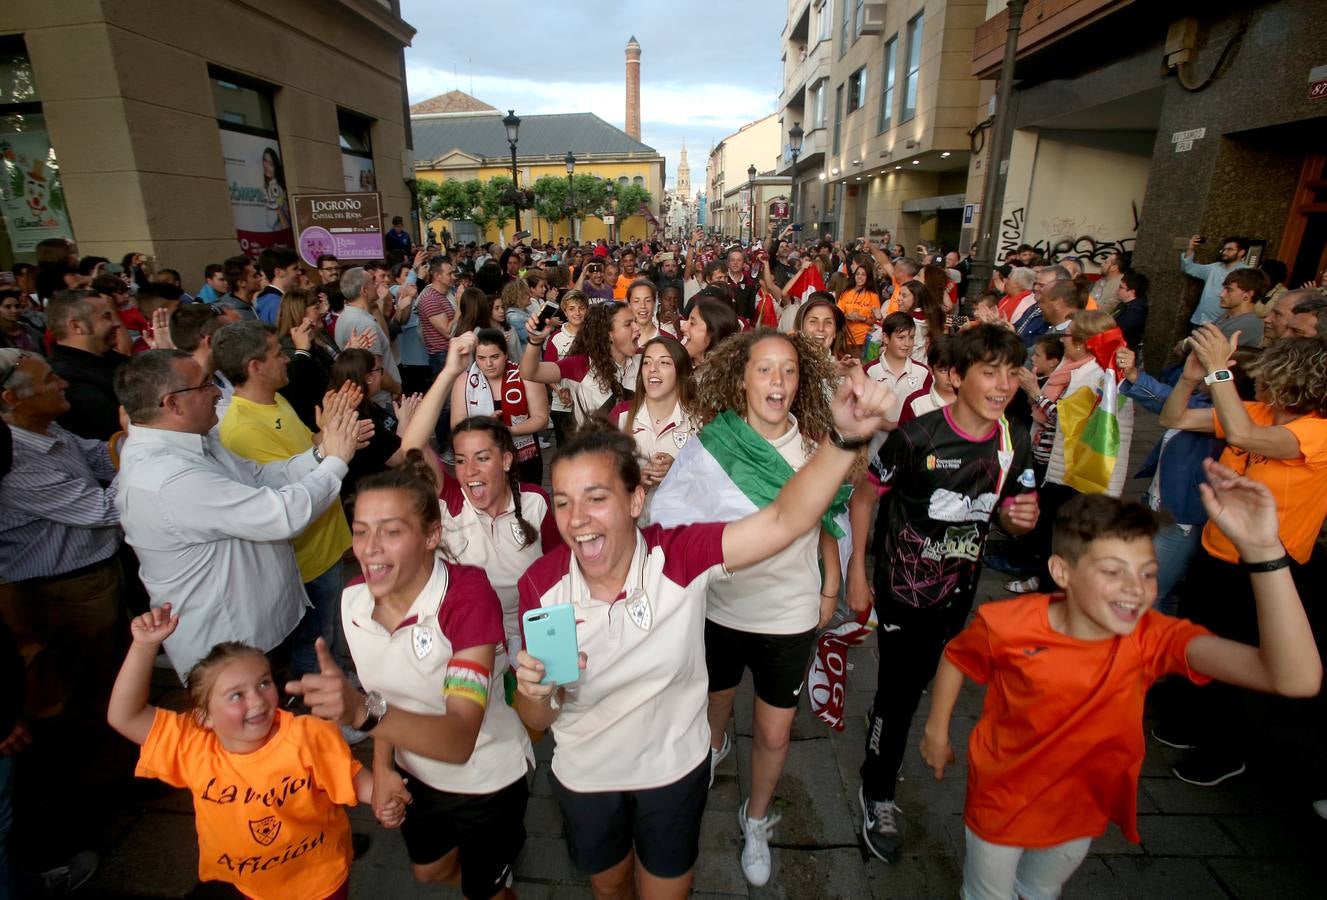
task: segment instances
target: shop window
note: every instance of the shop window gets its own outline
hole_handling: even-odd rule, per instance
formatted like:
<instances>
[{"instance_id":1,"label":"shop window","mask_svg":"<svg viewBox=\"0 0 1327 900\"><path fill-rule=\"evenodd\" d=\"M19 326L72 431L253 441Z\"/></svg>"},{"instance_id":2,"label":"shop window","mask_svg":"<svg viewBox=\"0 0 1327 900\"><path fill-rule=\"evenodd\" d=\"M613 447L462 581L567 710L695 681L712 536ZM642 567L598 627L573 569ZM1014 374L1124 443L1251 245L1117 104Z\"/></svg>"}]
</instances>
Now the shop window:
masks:
<instances>
[{"instance_id":1,"label":"shop window","mask_svg":"<svg viewBox=\"0 0 1327 900\"><path fill-rule=\"evenodd\" d=\"M344 110L338 110L339 143L342 153L344 185L347 192L373 192L377 191L371 140L372 120Z\"/></svg>"}]
</instances>

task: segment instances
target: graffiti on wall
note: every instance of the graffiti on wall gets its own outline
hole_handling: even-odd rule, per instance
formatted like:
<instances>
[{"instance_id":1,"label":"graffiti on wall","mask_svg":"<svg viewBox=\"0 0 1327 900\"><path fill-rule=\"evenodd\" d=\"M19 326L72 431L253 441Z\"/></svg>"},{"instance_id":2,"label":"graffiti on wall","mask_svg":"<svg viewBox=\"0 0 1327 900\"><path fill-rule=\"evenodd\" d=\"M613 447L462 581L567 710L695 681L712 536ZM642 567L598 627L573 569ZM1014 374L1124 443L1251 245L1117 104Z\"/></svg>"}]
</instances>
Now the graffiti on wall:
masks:
<instances>
[{"instance_id":1,"label":"graffiti on wall","mask_svg":"<svg viewBox=\"0 0 1327 900\"><path fill-rule=\"evenodd\" d=\"M1000 256L1016 251L1021 244L1029 244L1044 258L1053 263L1067 257L1074 257L1099 269L1112 254L1132 252L1137 238L1131 236L1108 240L1090 233L1099 229L1084 226L1075 220L1061 219L1052 223L1052 231L1059 237L1034 240L1025 237L1025 209L1021 207L1011 211L1010 215L1002 220L1000 232ZM1135 202L1132 208L1135 235L1138 227L1138 210Z\"/></svg>"}]
</instances>

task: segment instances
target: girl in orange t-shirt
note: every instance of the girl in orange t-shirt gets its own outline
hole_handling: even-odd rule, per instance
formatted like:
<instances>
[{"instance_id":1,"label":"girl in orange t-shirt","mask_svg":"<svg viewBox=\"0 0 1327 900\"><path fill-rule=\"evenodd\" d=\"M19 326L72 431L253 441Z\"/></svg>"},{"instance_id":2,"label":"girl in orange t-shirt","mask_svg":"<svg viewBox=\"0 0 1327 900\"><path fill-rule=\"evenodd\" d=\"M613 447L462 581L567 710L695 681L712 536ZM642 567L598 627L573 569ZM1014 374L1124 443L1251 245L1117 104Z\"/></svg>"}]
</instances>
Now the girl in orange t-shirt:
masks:
<instances>
[{"instance_id":1,"label":"girl in orange t-shirt","mask_svg":"<svg viewBox=\"0 0 1327 900\"><path fill-rule=\"evenodd\" d=\"M151 675L160 644L175 631L179 621L166 603L131 621L132 643L113 688L107 716L112 727L143 748L135 774L189 789L194 799L199 848L199 879L228 882L254 900L312 900L348 897L349 869L353 857L349 820L342 806L371 800L372 776L352 756L336 725L311 716L295 716L281 709L269 662L261 650L235 642L220 643L188 672L187 685L193 710L177 714L148 704ZM392 815L404 816L403 802L396 805Z\"/></svg>"},{"instance_id":2,"label":"girl in orange t-shirt","mask_svg":"<svg viewBox=\"0 0 1327 900\"><path fill-rule=\"evenodd\" d=\"M865 344L871 329L881 318L881 301L875 286L874 276L868 266L858 265L853 271L853 287L842 292L838 297L837 305L845 315L847 322L849 353L859 356Z\"/></svg>"}]
</instances>

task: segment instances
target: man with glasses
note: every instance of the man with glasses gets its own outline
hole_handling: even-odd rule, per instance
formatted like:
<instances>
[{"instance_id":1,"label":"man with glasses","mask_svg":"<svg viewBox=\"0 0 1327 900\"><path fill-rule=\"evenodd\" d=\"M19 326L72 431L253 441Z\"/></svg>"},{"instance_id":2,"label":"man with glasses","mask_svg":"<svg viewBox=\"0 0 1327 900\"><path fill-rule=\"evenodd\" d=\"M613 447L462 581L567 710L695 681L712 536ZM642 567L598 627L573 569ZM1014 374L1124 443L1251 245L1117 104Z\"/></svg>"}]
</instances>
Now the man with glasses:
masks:
<instances>
[{"instance_id":1,"label":"man with glasses","mask_svg":"<svg viewBox=\"0 0 1327 900\"><path fill-rule=\"evenodd\" d=\"M1180 255L1180 268L1186 274L1203 282L1202 292L1190 321L1194 327L1217 320L1223 313L1220 299L1226 276L1235 269L1248 267L1244 260L1249 248L1248 238L1234 236L1226 237L1222 242L1217 261L1201 264L1195 261L1195 248L1205 240L1202 236L1195 234L1189 240L1187 249Z\"/></svg>"},{"instance_id":2,"label":"man with glasses","mask_svg":"<svg viewBox=\"0 0 1327 900\"><path fill-rule=\"evenodd\" d=\"M112 772L87 765L87 760L112 760L115 738L106 727L106 707L119 662L124 631L122 574L117 555L120 545L113 452L104 441L81 438L56 423L71 407L64 393L67 384L40 356L16 349L0 349L0 415L12 435L13 466L0 483L0 582L8 583L0 613L27 663L27 683L33 687L23 725L38 752L25 755L24 782L42 785L41 802L23 811L27 832L36 847L62 848L64 853L96 846L100 816L83 801L101 792ZM5 690L23 694L20 684L9 684ZM35 860L39 868L56 860Z\"/></svg>"},{"instance_id":3,"label":"man with glasses","mask_svg":"<svg viewBox=\"0 0 1327 900\"><path fill-rule=\"evenodd\" d=\"M341 266L336 256L329 254L323 254L317 258L316 263L320 283L324 285L333 283L339 280L341 272Z\"/></svg>"},{"instance_id":4,"label":"man with glasses","mask_svg":"<svg viewBox=\"0 0 1327 900\"><path fill-rule=\"evenodd\" d=\"M219 641L241 641L288 659L291 649L288 642L308 604L291 542L338 501L341 482L357 446L358 416L339 403L324 409L323 427L312 449L261 466L226 449L216 431L215 404L220 393L212 379L186 352L175 350L154 350L132 357L116 374L116 391L130 421L122 453L119 486L115 501L127 542L138 552L142 580L154 606L170 601L181 622L164 646L180 678Z\"/></svg>"}]
</instances>

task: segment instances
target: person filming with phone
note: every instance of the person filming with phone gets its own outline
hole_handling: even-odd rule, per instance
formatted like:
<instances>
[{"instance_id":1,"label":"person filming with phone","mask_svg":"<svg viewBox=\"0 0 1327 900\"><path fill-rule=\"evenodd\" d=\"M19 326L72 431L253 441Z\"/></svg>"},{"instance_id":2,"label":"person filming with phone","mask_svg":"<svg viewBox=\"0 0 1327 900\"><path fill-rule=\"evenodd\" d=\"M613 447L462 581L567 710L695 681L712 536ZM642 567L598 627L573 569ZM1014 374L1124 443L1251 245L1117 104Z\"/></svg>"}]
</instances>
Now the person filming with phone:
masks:
<instances>
[{"instance_id":1,"label":"person filming with phone","mask_svg":"<svg viewBox=\"0 0 1327 900\"><path fill-rule=\"evenodd\" d=\"M517 583L527 649L518 654L516 711L531 730L552 728L556 740L550 780L564 817L569 851L578 867L589 873L595 897L682 897L690 890L710 772L710 730L707 718L708 679L704 658L706 593L711 582L768 559L816 525L893 402L888 390L857 371L840 385L833 403L833 429L808 462L764 508L736 522L637 528L646 498L636 444L630 436L593 418L560 450L551 467L555 519L565 545L542 556ZM575 642L549 643L557 658L541 647L558 606L571 606ZM575 682L558 684L545 677L556 668L574 673ZM549 616L532 629L530 616Z\"/></svg>"}]
</instances>

